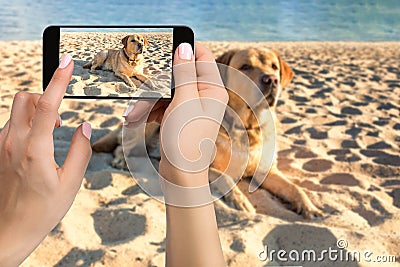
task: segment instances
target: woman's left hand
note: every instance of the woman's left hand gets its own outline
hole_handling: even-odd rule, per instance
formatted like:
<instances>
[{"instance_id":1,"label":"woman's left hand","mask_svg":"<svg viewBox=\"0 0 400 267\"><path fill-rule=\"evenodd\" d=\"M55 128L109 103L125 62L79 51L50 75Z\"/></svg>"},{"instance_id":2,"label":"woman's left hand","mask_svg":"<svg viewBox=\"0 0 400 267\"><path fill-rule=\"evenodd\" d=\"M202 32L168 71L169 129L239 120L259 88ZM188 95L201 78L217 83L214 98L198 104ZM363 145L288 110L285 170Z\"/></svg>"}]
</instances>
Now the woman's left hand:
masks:
<instances>
[{"instance_id":1,"label":"woman's left hand","mask_svg":"<svg viewBox=\"0 0 400 267\"><path fill-rule=\"evenodd\" d=\"M73 137L68 155L63 166L59 167L55 161L54 156L53 129L60 126L61 122L58 110L70 80L74 66L70 56L66 56L62 60L49 85L43 95L20 92L15 95L12 107L10 119L0 133L0 266L17 266L35 249L44 238L60 221L69 209L79 189L92 152L90 144L91 126L86 122L77 129Z\"/></svg>"}]
</instances>

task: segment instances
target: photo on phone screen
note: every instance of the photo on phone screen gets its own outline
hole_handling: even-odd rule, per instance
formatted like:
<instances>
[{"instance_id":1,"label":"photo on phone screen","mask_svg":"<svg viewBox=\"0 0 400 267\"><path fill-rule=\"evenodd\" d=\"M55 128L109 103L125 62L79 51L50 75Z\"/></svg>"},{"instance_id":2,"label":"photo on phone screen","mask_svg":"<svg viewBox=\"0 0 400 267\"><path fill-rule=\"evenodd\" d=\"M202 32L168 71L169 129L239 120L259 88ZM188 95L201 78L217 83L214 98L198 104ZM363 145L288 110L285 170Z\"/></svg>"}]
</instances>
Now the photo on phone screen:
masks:
<instances>
[{"instance_id":1,"label":"photo on phone screen","mask_svg":"<svg viewBox=\"0 0 400 267\"><path fill-rule=\"evenodd\" d=\"M75 65L71 81L66 92L66 96L77 97L81 96L88 97L129 97L160 98L171 98L171 91L173 40L173 28L67 28L60 27L59 59L66 54L71 55Z\"/></svg>"}]
</instances>

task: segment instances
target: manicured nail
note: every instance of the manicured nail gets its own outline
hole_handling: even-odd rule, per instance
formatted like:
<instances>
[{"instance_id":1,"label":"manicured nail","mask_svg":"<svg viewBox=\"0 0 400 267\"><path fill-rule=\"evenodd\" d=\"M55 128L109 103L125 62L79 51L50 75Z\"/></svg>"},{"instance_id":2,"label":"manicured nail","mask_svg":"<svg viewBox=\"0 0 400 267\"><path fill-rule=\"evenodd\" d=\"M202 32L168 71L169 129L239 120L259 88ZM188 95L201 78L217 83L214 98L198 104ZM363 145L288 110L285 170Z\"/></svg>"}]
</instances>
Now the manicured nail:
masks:
<instances>
[{"instance_id":1,"label":"manicured nail","mask_svg":"<svg viewBox=\"0 0 400 267\"><path fill-rule=\"evenodd\" d=\"M134 105L135 104L131 103L130 104L126 110L124 112L122 116L124 117L128 116L128 114L134 109Z\"/></svg>"},{"instance_id":2,"label":"manicured nail","mask_svg":"<svg viewBox=\"0 0 400 267\"><path fill-rule=\"evenodd\" d=\"M89 140L90 140L92 132L92 128L90 124L91 123L85 122L82 125L82 132L85 137Z\"/></svg>"},{"instance_id":3,"label":"manicured nail","mask_svg":"<svg viewBox=\"0 0 400 267\"><path fill-rule=\"evenodd\" d=\"M191 45L188 43L182 43L178 46L178 50L179 58L183 60L190 60L192 59L193 51Z\"/></svg>"},{"instance_id":4,"label":"manicured nail","mask_svg":"<svg viewBox=\"0 0 400 267\"><path fill-rule=\"evenodd\" d=\"M67 55L64 56L61 61L59 65L59 68L62 69L66 68L69 64L71 62L72 58L71 56L67 54Z\"/></svg>"},{"instance_id":5,"label":"manicured nail","mask_svg":"<svg viewBox=\"0 0 400 267\"><path fill-rule=\"evenodd\" d=\"M60 115L58 115L59 117L59 128L62 127L62 119Z\"/></svg>"}]
</instances>

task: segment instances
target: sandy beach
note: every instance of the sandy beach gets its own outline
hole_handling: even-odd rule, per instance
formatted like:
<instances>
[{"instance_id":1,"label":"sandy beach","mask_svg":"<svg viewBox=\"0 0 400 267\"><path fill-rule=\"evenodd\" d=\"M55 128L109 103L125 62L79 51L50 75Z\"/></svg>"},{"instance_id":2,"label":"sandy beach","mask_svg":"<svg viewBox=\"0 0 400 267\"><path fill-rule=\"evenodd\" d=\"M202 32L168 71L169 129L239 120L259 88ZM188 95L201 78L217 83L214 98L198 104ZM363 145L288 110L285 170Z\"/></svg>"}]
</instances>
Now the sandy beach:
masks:
<instances>
[{"instance_id":1,"label":"sandy beach","mask_svg":"<svg viewBox=\"0 0 400 267\"><path fill-rule=\"evenodd\" d=\"M347 244L343 250L372 251L371 259L379 255L394 255L400 257L400 70L400 42L275 42L267 43L219 42L202 42L218 56L229 49L249 47L270 47L279 51L282 58L293 68L295 75L291 84L283 90L276 111L280 124L277 130L279 169L295 183L303 188L314 204L324 212L324 217L311 220L307 220L288 209L288 205L262 189L248 196L259 212L255 215L231 209L220 200L215 203L221 241L228 267L288 265L283 261L262 261L257 257L267 244L269 250L322 250L331 247L337 249L336 244L339 240L345 240ZM128 172L111 168L112 154L94 153L80 190L71 209L62 221L22 265L27 266L164 266L165 250L165 208L163 204L146 195L135 182ZM40 41L0 41L0 127L4 125L9 116L13 96L17 91L41 92L41 72L42 50ZM122 114L130 102L126 100L90 100L84 101L64 100L60 109L64 127L54 130L55 156L59 164L64 161L74 129L84 121L89 121L93 128L92 142L122 124ZM296 262L304 266L400 266L400 263L354 262L330 261L326 258L323 262ZM74 76L81 71L80 61L88 60L94 51L83 50L85 57L77 60L71 90L80 90L95 82L96 77L89 75L87 80ZM104 84L111 92L119 82L108 80ZM247 185L243 182L239 186L245 190ZM170 63L160 54L164 64Z\"/></svg>"},{"instance_id":2,"label":"sandy beach","mask_svg":"<svg viewBox=\"0 0 400 267\"><path fill-rule=\"evenodd\" d=\"M60 39L60 55L67 53L73 57L75 63L75 67L71 82L67 90L67 95L74 96L98 96L129 97L142 96L159 98L164 97L169 98L171 95L170 88L172 61L172 33L152 32L143 32L137 33L143 35L147 39L149 44L144 53L144 74L150 78L155 86L151 88L144 86L138 79L132 78L135 87L131 87L119 78L115 76L113 72L108 70L99 70L94 74L89 72L89 69L84 69L83 65L92 60L97 53L105 49L119 50L124 47L121 41L125 36L136 34L132 32L62 32Z\"/></svg>"}]
</instances>

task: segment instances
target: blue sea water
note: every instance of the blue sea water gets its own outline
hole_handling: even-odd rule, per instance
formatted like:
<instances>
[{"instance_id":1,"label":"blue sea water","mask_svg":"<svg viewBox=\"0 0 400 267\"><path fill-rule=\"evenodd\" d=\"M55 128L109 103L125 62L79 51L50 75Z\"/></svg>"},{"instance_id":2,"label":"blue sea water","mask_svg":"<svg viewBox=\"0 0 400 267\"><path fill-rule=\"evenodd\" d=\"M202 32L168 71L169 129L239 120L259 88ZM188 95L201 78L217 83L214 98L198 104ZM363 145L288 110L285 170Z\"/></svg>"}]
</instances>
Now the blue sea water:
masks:
<instances>
[{"instance_id":1,"label":"blue sea water","mask_svg":"<svg viewBox=\"0 0 400 267\"><path fill-rule=\"evenodd\" d=\"M305 40L379 41L400 41L400 0L353 0L313 0L309 1L305 0L250 0L246 1L230 0L213 1L209 0L199 1L167 0L143 1L115 0L73 0L69 1L41 0L0 0L0 39L5 40L25 39L30 40L41 39L42 31L47 25L68 24L180 24L191 26L195 32L198 40L272 41Z\"/></svg>"}]
</instances>

